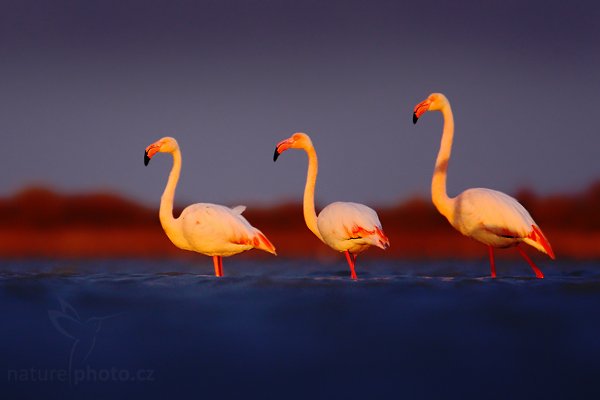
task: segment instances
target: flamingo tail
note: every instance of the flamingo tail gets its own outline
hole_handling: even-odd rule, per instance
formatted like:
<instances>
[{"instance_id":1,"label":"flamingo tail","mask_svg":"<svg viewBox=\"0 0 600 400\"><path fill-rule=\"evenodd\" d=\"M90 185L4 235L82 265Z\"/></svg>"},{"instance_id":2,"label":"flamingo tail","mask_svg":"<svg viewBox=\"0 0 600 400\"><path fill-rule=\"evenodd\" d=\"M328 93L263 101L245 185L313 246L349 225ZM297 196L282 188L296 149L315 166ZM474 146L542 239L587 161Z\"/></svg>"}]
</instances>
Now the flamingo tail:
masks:
<instances>
[{"instance_id":1,"label":"flamingo tail","mask_svg":"<svg viewBox=\"0 0 600 400\"><path fill-rule=\"evenodd\" d=\"M549 242L541 230L537 225L532 225L532 230L528 236L522 240L528 244L542 252L548 255L551 259L555 260L555 255Z\"/></svg>"},{"instance_id":2,"label":"flamingo tail","mask_svg":"<svg viewBox=\"0 0 600 400\"><path fill-rule=\"evenodd\" d=\"M381 228L380 230L377 226L376 230L378 239L379 239L379 245L378 247L382 248L384 250L390 247L390 243L389 239L385 234Z\"/></svg>"},{"instance_id":3,"label":"flamingo tail","mask_svg":"<svg viewBox=\"0 0 600 400\"><path fill-rule=\"evenodd\" d=\"M254 247L270 253L276 255L277 255L275 247L267 238L263 233L257 230L256 234L252 240Z\"/></svg>"},{"instance_id":4,"label":"flamingo tail","mask_svg":"<svg viewBox=\"0 0 600 400\"><path fill-rule=\"evenodd\" d=\"M379 227L375 226L373 230L369 230L359 226L354 226L351 232L347 230L349 237L354 238L359 237L369 244L380 248L386 250L390 245L389 239L385 234Z\"/></svg>"}]
</instances>

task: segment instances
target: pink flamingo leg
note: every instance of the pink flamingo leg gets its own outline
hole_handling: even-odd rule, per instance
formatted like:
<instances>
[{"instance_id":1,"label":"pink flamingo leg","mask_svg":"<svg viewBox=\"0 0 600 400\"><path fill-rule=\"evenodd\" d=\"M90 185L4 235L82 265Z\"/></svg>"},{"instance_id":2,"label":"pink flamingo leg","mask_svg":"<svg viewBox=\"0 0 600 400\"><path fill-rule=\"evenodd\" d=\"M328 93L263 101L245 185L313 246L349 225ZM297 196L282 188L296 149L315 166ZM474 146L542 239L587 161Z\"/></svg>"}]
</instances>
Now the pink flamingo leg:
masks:
<instances>
[{"instance_id":1,"label":"pink flamingo leg","mask_svg":"<svg viewBox=\"0 0 600 400\"><path fill-rule=\"evenodd\" d=\"M496 278L496 269L494 257L494 251L492 246L490 245L488 245L489 254L491 270L491 276L492 278Z\"/></svg>"},{"instance_id":2,"label":"pink flamingo leg","mask_svg":"<svg viewBox=\"0 0 600 400\"><path fill-rule=\"evenodd\" d=\"M220 277L223 275L222 270L222 257L220 256L213 256L213 260L215 273L215 276Z\"/></svg>"},{"instance_id":3,"label":"pink flamingo leg","mask_svg":"<svg viewBox=\"0 0 600 400\"><path fill-rule=\"evenodd\" d=\"M534 271L537 278L542 279L544 278L544 276L540 269L537 267L520 246L517 246L517 249L523 258L528 262L530 266L533 270Z\"/></svg>"},{"instance_id":4,"label":"pink flamingo leg","mask_svg":"<svg viewBox=\"0 0 600 400\"><path fill-rule=\"evenodd\" d=\"M356 255L352 254L352 256L347 249L345 252L346 258L350 268L351 272L351 278L354 280L358 279L355 271L355 267Z\"/></svg>"}]
</instances>

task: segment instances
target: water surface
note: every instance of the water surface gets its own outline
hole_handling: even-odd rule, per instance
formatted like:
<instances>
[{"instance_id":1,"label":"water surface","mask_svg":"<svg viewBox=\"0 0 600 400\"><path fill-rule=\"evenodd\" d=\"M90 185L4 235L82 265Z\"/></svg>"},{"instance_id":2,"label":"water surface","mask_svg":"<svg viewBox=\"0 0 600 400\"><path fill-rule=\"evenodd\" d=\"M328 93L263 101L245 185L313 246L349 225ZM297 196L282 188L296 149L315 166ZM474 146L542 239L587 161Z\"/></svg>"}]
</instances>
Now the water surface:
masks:
<instances>
[{"instance_id":1,"label":"water surface","mask_svg":"<svg viewBox=\"0 0 600 400\"><path fill-rule=\"evenodd\" d=\"M553 262L539 263L547 278L537 281L525 263L498 260L499 279L489 279L487 263L458 261L420 262L363 260L358 267L359 282L351 282L344 262L326 263L280 259L266 262L231 258L225 261L225 278L214 279L208 258L195 264L187 260L4 261L0 263L0 310L2 317L0 344L0 382L3 393L11 394L11 398L156 398L192 396L199 398L565 398L600 397L600 263Z\"/></svg>"}]
</instances>

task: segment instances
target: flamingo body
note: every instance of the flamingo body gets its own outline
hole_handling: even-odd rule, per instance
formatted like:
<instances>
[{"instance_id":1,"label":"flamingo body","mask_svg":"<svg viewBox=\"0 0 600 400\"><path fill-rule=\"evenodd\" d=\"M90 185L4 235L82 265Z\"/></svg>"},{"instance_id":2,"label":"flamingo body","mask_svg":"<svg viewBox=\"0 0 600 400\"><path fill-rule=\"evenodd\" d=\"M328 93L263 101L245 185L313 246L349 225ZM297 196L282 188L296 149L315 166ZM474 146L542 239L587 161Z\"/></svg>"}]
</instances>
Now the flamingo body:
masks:
<instances>
[{"instance_id":1,"label":"flamingo body","mask_svg":"<svg viewBox=\"0 0 600 400\"><path fill-rule=\"evenodd\" d=\"M146 166L152 157L159 152L170 153L173 157L174 162L164 191L161 200L159 215L161 224L166 234L173 244L179 248L186 250L193 251L213 257L215 276L223 276L222 257L230 256L254 248L260 249L276 255L275 248L260 230L253 227L241 214L245 210L245 206L230 208L220 205L205 203L198 203L186 207L178 218L173 218L173 210L174 196L181 169L181 153L177 141L170 137L165 137L146 147L144 158Z\"/></svg>"},{"instance_id":2,"label":"flamingo body","mask_svg":"<svg viewBox=\"0 0 600 400\"><path fill-rule=\"evenodd\" d=\"M257 248L274 254L275 250L273 246L259 230L253 227L241 214L245 207L239 207L232 209L221 205L206 203L196 203L185 208L179 218L179 226L173 230L164 229L172 242L182 249L194 251L211 256L230 256L253 248Z\"/></svg>"},{"instance_id":3,"label":"flamingo body","mask_svg":"<svg viewBox=\"0 0 600 400\"><path fill-rule=\"evenodd\" d=\"M357 254L365 250L372 245L385 250L389 245L389 241L383 232L383 228L375 211L367 206L361 204L350 202L334 202L325 207L318 215L317 225L324 242L332 248L341 252L348 251L353 254Z\"/></svg>"},{"instance_id":4,"label":"flamingo body","mask_svg":"<svg viewBox=\"0 0 600 400\"><path fill-rule=\"evenodd\" d=\"M523 241L540 251L554 257L553 253L543 234L538 237L536 230L541 231L527 210L515 199L501 192L483 188L473 188L465 191L455 198L455 210L453 218L449 221L458 231L483 243L498 248L514 247Z\"/></svg>"}]
</instances>

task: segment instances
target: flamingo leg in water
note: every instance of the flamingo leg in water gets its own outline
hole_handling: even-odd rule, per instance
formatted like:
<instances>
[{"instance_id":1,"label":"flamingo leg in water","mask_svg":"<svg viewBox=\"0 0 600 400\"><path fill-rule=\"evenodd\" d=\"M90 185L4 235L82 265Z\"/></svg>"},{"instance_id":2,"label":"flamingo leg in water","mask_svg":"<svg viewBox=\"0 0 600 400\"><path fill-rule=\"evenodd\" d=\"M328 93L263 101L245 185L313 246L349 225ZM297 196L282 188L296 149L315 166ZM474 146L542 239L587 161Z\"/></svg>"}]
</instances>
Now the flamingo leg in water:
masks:
<instances>
[{"instance_id":1,"label":"flamingo leg in water","mask_svg":"<svg viewBox=\"0 0 600 400\"><path fill-rule=\"evenodd\" d=\"M220 277L222 276L222 257L220 256L213 256L213 260L215 273L215 276Z\"/></svg>"},{"instance_id":2,"label":"flamingo leg in water","mask_svg":"<svg viewBox=\"0 0 600 400\"><path fill-rule=\"evenodd\" d=\"M491 276L492 278L496 278L496 269L494 255L494 251L492 246L490 245L488 245L489 254L491 270Z\"/></svg>"},{"instance_id":3,"label":"flamingo leg in water","mask_svg":"<svg viewBox=\"0 0 600 400\"><path fill-rule=\"evenodd\" d=\"M356 281L357 277L355 270L355 265L356 257L358 257L354 254L351 255L347 249L345 252L346 258L350 268L351 272L351 278Z\"/></svg>"},{"instance_id":4,"label":"flamingo leg in water","mask_svg":"<svg viewBox=\"0 0 600 400\"><path fill-rule=\"evenodd\" d=\"M517 246L517 249L521 255L528 263L535 273L536 277L542 279L544 278L544 276L540 269L537 267L520 246Z\"/></svg>"}]
</instances>

